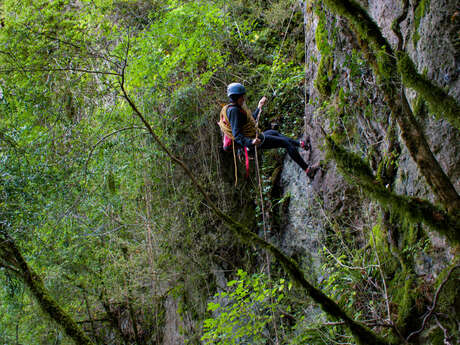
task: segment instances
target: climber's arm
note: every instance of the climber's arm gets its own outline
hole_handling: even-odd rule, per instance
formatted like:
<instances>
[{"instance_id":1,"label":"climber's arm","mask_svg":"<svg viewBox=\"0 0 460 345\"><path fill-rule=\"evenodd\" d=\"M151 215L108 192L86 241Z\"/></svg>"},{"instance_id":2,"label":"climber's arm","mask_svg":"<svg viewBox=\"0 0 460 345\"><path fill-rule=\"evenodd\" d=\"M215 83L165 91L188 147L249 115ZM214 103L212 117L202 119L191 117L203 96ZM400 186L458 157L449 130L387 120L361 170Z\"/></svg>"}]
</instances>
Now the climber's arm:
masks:
<instances>
[{"instance_id":1,"label":"climber's arm","mask_svg":"<svg viewBox=\"0 0 460 345\"><path fill-rule=\"evenodd\" d=\"M253 146L252 142L253 140L244 136L242 132L242 129L247 120L245 115L236 107L231 107L227 115L232 129L232 133L235 139L235 142L242 146L244 146L252 148Z\"/></svg>"}]
</instances>

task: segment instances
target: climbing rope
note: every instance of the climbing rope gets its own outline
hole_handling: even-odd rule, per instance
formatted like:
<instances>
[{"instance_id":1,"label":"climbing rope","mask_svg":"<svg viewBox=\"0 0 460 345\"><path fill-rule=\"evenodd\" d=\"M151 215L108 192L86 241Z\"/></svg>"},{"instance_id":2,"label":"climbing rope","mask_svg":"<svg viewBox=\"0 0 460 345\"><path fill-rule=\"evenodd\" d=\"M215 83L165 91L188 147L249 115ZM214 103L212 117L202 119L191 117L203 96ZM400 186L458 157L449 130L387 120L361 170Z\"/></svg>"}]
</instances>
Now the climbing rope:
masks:
<instances>
[{"instance_id":1,"label":"climbing rope","mask_svg":"<svg viewBox=\"0 0 460 345\"><path fill-rule=\"evenodd\" d=\"M260 171L258 156L258 149L255 145L255 153L256 169L258 181L259 194L260 200L260 206L262 213L263 228L264 234L264 238L267 242L267 226L265 210L263 195L262 181ZM276 59L278 59L280 55L286 39L292 20L295 10L295 6L293 4L288 24L284 33L282 42L281 43L276 56ZM272 87L272 78L274 74L276 64L274 63L271 69L271 71L267 85L263 92L264 95L268 89ZM262 111L260 108L256 121L256 140L258 137L259 131L258 124ZM270 265L268 253L267 253L267 274L270 280ZM275 94L276 90L272 93Z\"/></svg>"},{"instance_id":2,"label":"climbing rope","mask_svg":"<svg viewBox=\"0 0 460 345\"><path fill-rule=\"evenodd\" d=\"M258 150L256 145L255 148L255 157L256 169L258 181L259 192L263 224L264 238L267 242L267 228L265 214L265 210L263 198L262 179L261 179L259 163L258 156ZM258 128L258 124L260 116L262 110L260 110L256 121L256 128ZM270 269L268 264L268 274L270 278ZM256 134L256 140L258 137L258 130ZM268 252L267 254L267 259L268 257Z\"/></svg>"},{"instance_id":3,"label":"climbing rope","mask_svg":"<svg viewBox=\"0 0 460 345\"><path fill-rule=\"evenodd\" d=\"M256 170L257 174L259 191L261 208L262 214L263 225L264 235L264 239L267 240L267 227L266 222L264 202L263 200L262 183L258 158L258 150L256 145L255 150ZM295 6L293 4L288 24L284 33L282 42L281 43L276 56L276 59L278 59L280 55L286 39L292 20L295 10ZM274 74L276 64L273 64L267 85L263 92L264 95L268 89L272 87L272 78ZM256 122L256 140L258 137L259 129L258 127L260 116L263 110L260 110L257 117Z\"/></svg>"},{"instance_id":4,"label":"climbing rope","mask_svg":"<svg viewBox=\"0 0 460 345\"><path fill-rule=\"evenodd\" d=\"M262 216L264 239L268 243L268 235L267 235L270 230L267 230L267 225L265 209L264 201L263 196L263 189L261 176L260 171L258 155L258 149L256 144L255 147L255 158L259 192L260 202L260 207L262 214ZM284 43L286 39L289 28L290 27L295 9L295 7L293 4L291 13L288 24L278 51L275 62L279 59ZM271 282L271 262L270 257L267 250L265 251L266 259L267 277L268 275L269 282ZM272 67L268 82L263 94L265 94L268 89L272 87L272 78L274 74L276 63L274 63ZM275 332L276 344L279 344L279 340L278 336L277 325L275 320L275 316L272 310L273 324L274 330ZM263 109L260 109L256 121L256 140L259 134L259 130L258 126L260 117ZM276 90L273 90L273 94L276 95Z\"/></svg>"},{"instance_id":5,"label":"climbing rope","mask_svg":"<svg viewBox=\"0 0 460 345\"><path fill-rule=\"evenodd\" d=\"M264 239L267 243L268 242L266 217L263 196L262 181L261 177L258 156L258 150L255 144L255 155L256 169L258 181L260 204L262 215ZM265 252L266 259L266 263L267 275L269 283L270 285L271 279L271 262L269 254L267 250ZM279 344L279 341L276 322L274 312L272 311L273 322L273 326L275 331L276 344ZM258 125L260 117L262 111L260 108L256 121L256 140L258 137L259 132L258 129ZM273 303L271 296L270 298L271 303Z\"/></svg>"}]
</instances>

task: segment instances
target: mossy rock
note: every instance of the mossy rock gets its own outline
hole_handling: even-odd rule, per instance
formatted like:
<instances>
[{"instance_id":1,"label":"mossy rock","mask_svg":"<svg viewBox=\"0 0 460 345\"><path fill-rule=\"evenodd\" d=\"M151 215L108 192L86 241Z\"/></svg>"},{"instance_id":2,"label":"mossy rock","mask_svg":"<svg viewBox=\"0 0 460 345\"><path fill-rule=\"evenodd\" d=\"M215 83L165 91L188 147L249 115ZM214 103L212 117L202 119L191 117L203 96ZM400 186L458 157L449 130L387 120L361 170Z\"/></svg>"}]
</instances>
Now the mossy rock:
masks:
<instances>
[{"instance_id":1,"label":"mossy rock","mask_svg":"<svg viewBox=\"0 0 460 345\"><path fill-rule=\"evenodd\" d=\"M413 40L414 46L416 46L420 37L420 35L418 31L420 26L421 20L427 13L430 5L430 0L421 0L415 9L414 14L414 27Z\"/></svg>"},{"instance_id":2,"label":"mossy rock","mask_svg":"<svg viewBox=\"0 0 460 345\"><path fill-rule=\"evenodd\" d=\"M319 91L320 95L324 98L330 97L332 94L332 83L329 77L331 68L332 70L333 60L331 55L326 55L321 58L318 68L317 76L314 82L315 87Z\"/></svg>"}]
</instances>

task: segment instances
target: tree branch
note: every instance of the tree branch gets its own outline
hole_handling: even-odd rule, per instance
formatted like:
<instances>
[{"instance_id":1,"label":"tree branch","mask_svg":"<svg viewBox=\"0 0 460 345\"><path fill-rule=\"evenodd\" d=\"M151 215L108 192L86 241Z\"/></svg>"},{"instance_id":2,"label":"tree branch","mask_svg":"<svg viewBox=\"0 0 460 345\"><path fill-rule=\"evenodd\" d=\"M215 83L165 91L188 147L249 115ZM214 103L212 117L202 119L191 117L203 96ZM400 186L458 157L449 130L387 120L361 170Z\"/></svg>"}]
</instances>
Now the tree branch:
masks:
<instances>
[{"instance_id":1,"label":"tree branch","mask_svg":"<svg viewBox=\"0 0 460 345\"><path fill-rule=\"evenodd\" d=\"M346 150L342 147L336 144L323 130L326 140L327 149L329 157L335 160L338 168L345 177L351 182L359 186L367 192L370 197L376 200L384 207L414 223L423 222L437 232L447 237L448 240L453 243L460 243L460 219L441 210L436 207L429 202L418 198L398 195L388 190L375 178L369 165L357 155Z\"/></svg>"},{"instance_id":2,"label":"tree branch","mask_svg":"<svg viewBox=\"0 0 460 345\"><path fill-rule=\"evenodd\" d=\"M426 325L427 322L434 312L437 305L438 297L442 289L447 282L449 280L452 273L455 269L460 268L460 265L456 265L451 268L448 273L446 277L443 281L438 287L435 293L431 307L428 307L428 310L424 318L420 329L409 334L410 335L406 338L407 342L412 337L419 334L425 329Z\"/></svg>"},{"instance_id":3,"label":"tree branch","mask_svg":"<svg viewBox=\"0 0 460 345\"><path fill-rule=\"evenodd\" d=\"M124 97L133 111L148 130L153 139L168 156L172 161L182 168L195 187L203 197L207 204L217 216L225 222L231 231L246 243L252 245L256 245L270 252L284 268L294 282L301 286L315 302L319 304L324 311L333 317L342 319L350 330L359 344L386 345L391 343L380 337L363 325L352 319L339 305L310 283L306 279L298 264L281 252L278 248L267 242L258 236L226 214L222 212L212 200L186 164L171 152L155 133L153 129L139 110L128 94L125 87L125 70L127 64L125 60L125 65L122 70L120 85Z\"/></svg>"},{"instance_id":4,"label":"tree branch","mask_svg":"<svg viewBox=\"0 0 460 345\"><path fill-rule=\"evenodd\" d=\"M41 278L27 263L14 242L12 238L8 238L8 244L12 254L17 262L20 272L19 276L28 287L44 312L58 324L62 326L67 335L74 340L77 345L95 345L71 317L68 313L61 308L57 301L52 298L46 289ZM3 225L0 225L2 230Z\"/></svg>"},{"instance_id":5,"label":"tree branch","mask_svg":"<svg viewBox=\"0 0 460 345\"><path fill-rule=\"evenodd\" d=\"M447 345L452 345L451 341L450 343L451 337L448 335L447 330L444 326L443 328L442 324L439 321L437 317L435 315L435 319L436 323L441 330L443 331L444 335L444 344Z\"/></svg>"},{"instance_id":6,"label":"tree branch","mask_svg":"<svg viewBox=\"0 0 460 345\"><path fill-rule=\"evenodd\" d=\"M460 130L460 106L454 98L446 93L443 89L433 83L425 77L418 73L415 65L407 53L401 51L397 53L398 60L397 63L398 70L402 77L403 83L414 90L427 101L428 107L430 111L439 117L447 120L453 126Z\"/></svg>"},{"instance_id":7,"label":"tree branch","mask_svg":"<svg viewBox=\"0 0 460 345\"><path fill-rule=\"evenodd\" d=\"M73 68L69 67L67 68L27 68L21 69L21 72L33 72L31 73L40 72L75 72L79 73L96 74L107 75L120 76L120 74L116 72L91 70L80 68ZM11 73L16 72L19 70L15 69L0 69L0 74L3 73Z\"/></svg>"}]
</instances>

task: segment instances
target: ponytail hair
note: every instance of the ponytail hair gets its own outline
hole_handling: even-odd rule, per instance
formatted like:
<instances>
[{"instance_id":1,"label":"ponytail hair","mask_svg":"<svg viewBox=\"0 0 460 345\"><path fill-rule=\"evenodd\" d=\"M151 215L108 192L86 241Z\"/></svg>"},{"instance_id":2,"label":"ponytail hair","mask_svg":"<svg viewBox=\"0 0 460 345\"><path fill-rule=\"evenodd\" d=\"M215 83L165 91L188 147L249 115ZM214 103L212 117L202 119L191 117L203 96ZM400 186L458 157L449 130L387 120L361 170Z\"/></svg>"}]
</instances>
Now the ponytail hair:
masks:
<instances>
[{"instance_id":1,"label":"ponytail hair","mask_svg":"<svg viewBox=\"0 0 460 345\"><path fill-rule=\"evenodd\" d=\"M229 97L231 101L231 102L236 104L238 100L242 95L238 94L233 94L229 96Z\"/></svg>"},{"instance_id":2,"label":"ponytail hair","mask_svg":"<svg viewBox=\"0 0 460 345\"><path fill-rule=\"evenodd\" d=\"M240 94L234 94L229 96L231 103L233 103L238 106L238 107L246 116L250 116L251 115L251 111L250 110L246 104L246 102L245 101L241 107L239 107L237 102L240 97L242 97L242 95Z\"/></svg>"}]
</instances>

